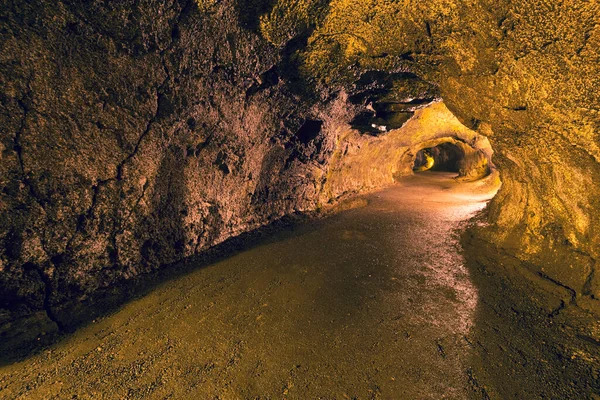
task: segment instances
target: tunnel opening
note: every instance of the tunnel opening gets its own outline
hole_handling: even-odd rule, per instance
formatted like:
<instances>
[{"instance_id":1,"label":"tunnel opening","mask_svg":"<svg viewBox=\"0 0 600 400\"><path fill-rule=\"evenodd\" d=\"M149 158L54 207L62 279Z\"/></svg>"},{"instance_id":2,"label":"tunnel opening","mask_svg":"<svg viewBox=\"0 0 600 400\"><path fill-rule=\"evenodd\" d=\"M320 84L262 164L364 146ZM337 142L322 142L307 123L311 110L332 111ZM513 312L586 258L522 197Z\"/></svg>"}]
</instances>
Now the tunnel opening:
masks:
<instances>
[{"instance_id":1,"label":"tunnel opening","mask_svg":"<svg viewBox=\"0 0 600 400\"><path fill-rule=\"evenodd\" d=\"M446 141L432 145L428 144L417 151L414 158L413 168L413 172L418 173L428 171L450 172L457 173L456 178L460 178L464 180L475 180L483 178L487 176L491 173L491 161L483 149L477 149L461 141L449 139Z\"/></svg>"}]
</instances>

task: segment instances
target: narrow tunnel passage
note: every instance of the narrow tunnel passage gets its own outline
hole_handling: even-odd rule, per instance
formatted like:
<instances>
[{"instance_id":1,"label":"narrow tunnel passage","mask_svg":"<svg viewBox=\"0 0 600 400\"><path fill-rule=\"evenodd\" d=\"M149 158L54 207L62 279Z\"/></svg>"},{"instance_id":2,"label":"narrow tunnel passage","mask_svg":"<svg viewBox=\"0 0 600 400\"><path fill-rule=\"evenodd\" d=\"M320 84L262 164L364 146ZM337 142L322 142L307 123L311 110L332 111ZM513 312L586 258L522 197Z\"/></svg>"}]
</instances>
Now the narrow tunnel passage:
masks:
<instances>
[{"instance_id":1,"label":"narrow tunnel passage","mask_svg":"<svg viewBox=\"0 0 600 400\"><path fill-rule=\"evenodd\" d=\"M409 177L389 189L366 197L368 205L277 234L251 249L166 284L110 316L98 320L42 354L3 369L0 385L8 398L21 392L34 399L51 390L60 397L84 396L98 390L110 397L122 397L136 393L153 398L168 396L194 398L254 398L258 396L297 398L370 398L470 398L475 396L468 372L474 352L467 339L475 323L478 294L465 267L454 230L485 205L489 195L474 195L474 183L457 183L449 172L432 172L427 175Z\"/></svg>"},{"instance_id":2,"label":"narrow tunnel passage","mask_svg":"<svg viewBox=\"0 0 600 400\"><path fill-rule=\"evenodd\" d=\"M477 388L473 389L471 361L478 358L468 339L477 320L478 293L460 252L458 230L494 196L498 181L488 178L492 150L486 138L463 126L440 101L416 111L403 127L374 135L351 131L339 149L345 153L330 169L328 185L352 193L363 191L362 184L372 177L375 189L389 184L388 189L361 198L345 212L276 234L255 247L164 284L152 292L67 337L48 350L3 368L0 385L8 396L23 392L34 398L54 389L59 397L83 396L98 390L110 397L124 397L136 392L144 397L223 398L290 397L383 398L477 398ZM326 128L325 121L306 118L295 135L301 146L312 147ZM412 168L418 169L428 156L431 161L427 173L411 175ZM34 372L38 376L36 386L25 385ZM421 139L405 138L403 128ZM330 199L344 198L332 191L327 193ZM273 179L270 162L264 176Z\"/></svg>"},{"instance_id":3,"label":"narrow tunnel passage","mask_svg":"<svg viewBox=\"0 0 600 400\"><path fill-rule=\"evenodd\" d=\"M434 146L420 149L416 154L413 167L413 171L418 172L429 171L444 171L457 173L456 178L460 178L463 180L475 180L483 178L491 173L491 160L489 160L481 149L475 149L466 143L451 139L448 140Z\"/></svg>"}]
</instances>

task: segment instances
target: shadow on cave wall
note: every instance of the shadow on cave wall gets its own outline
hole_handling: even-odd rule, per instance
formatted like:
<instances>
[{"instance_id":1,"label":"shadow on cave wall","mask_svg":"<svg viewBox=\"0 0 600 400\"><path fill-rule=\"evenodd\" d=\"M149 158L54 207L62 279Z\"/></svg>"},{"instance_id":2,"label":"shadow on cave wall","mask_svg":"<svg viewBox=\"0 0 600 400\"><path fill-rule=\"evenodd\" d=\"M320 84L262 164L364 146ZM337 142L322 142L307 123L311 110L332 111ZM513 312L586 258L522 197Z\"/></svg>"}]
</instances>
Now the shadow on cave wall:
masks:
<instances>
[{"instance_id":1,"label":"shadow on cave wall","mask_svg":"<svg viewBox=\"0 0 600 400\"><path fill-rule=\"evenodd\" d=\"M202 252L186 258L170 265L161 265L161 269L155 269L148 273L138 275L131 279L119 281L107 287L97 290L88 300L64 305L60 317L63 330L56 332L42 332L37 338L27 337L14 337L0 341L0 367L12 364L40 353L49 347L69 338L73 333L98 319L113 313L126 303L146 295L162 284L200 269L208 267L222 260L233 257L237 254L273 241L286 240L318 228L318 224L314 220L316 214L297 212L276 220L266 225L231 238ZM174 248L184 236L181 219L178 215L183 204L182 188L177 180L171 181L170 177L177 176L179 172L175 166L183 166L181 160L172 160L163 163L157 180L179 194L153 200L153 206L162 205L167 209L150 218L158 218L162 221L172 217L180 222L176 234L171 234L168 238L160 239L160 231L149 235L142 248L143 263L149 266L165 251L170 252L169 242ZM302 231L297 231L299 226L303 227ZM310 224L305 224L309 220L314 221Z\"/></svg>"},{"instance_id":2,"label":"shadow on cave wall","mask_svg":"<svg viewBox=\"0 0 600 400\"><path fill-rule=\"evenodd\" d=\"M257 32L259 31L260 16L268 12L272 9L276 2L275 0L238 0L238 17L241 25L247 29Z\"/></svg>"}]
</instances>

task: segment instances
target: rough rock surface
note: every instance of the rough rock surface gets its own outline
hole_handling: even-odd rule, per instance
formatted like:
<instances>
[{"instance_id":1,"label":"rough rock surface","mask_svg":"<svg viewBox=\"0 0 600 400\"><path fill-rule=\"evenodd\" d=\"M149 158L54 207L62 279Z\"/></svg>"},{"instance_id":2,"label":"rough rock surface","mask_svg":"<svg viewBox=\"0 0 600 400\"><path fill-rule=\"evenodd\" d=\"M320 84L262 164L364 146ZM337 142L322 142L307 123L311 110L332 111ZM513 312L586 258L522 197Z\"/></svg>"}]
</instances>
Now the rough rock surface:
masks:
<instances>
[{"instance_id":1,"label":"rough rock surface","mask_svg":"<svg viewBox=\"0 0 600 400\"><path fill-rule=\"evenodd\" d=\"M302 54L303 70L318 82L334 87L351 85L373 69L391 74L411 72L430 82L435 82L446 105L464 124L489 138L494 149L494 163L501 172L503 185L489 208L485 222L473 226L465 242L473 267L487 277L482 284L507 301L493 307L498 314L516 316L515 323L528 327L535 321L541 326L531 332L545 332L547 348L552 348L558 359L555 363L545 360L535 365L536 373L550 380L547 370L565 367L566 360L594 365L593 372L600 364L600 292L600 275L597 271L600 247L599 178L600 84L600 4L596 2L526 0L514 1L383 1L335 0L330 2L328 12L312 33ZM597 373L584 374L599 392L600 384ZM581 373L570 371L569 378L574 385L582 382ZM510 342L510 334L504 333L497 343ZM492 349L489 354L502 355ZM530 354L523 359L536 359Z\"/></svg>"},{"instance_id":2,"label":"rough rock surface","mask_svg":"<svg viewBox=\"0 0 600 400\"><path fill-rule=\"evenodd\" d=\"M321 194L324 202L328 199L337 199L348 193L364 192L379 188L384 184L390 184L397 178L412 174L413 165L417 152L424 148L433 147L445 143L456 143L468 149L471 153L480 155L481 158L473 158L462 175L468 176L471 170L475 170L489 158L491 162L492 150L487 138L464 126L446 107L443 103L435 102L415 112L414 116L399 129L393 130L384 135L373 137L363 134L356 130L344 131L338 138L338 143L331 158L328 170L328 175Z\"/></svg>"},{"instance_id":3,"label":"rough rock surface","mask_svg":"<svg viewBox=\"0 0 600 400\"><path fill-rule=\"evenodd\" d=\"M564 355L598 363L600 275L597 271L600 254L600 112L600 5L593 1L498 0L460 1L315 0L285 1L211 0L73 1L12 0L0 9L0 156L0 330L11 335L60 328L77 318L73 310L95 293L198 252L220 242L291 213L312 210L349 191L386 184L400 168L391 158L376 167L387 172L369 175L346 172L353 160L344 149L367 141L371 149L381 138L370 128L387 127L409 130L419 107L441 96L449 109L469 130L471 137L487 136L495 150L494 163L502 173L503 187L489 208L487 223L473 228L471 242L507 256L502 262L492 257L473 257L476 265L500 269L510 283L525 279L543 294L530 300L560 326L568 326L582 344L563 351ZM416 151L423 137L411 133L405 144ZM358 166L365 167L371 157L357 153ZM392 142L394 131L382 135Z\"/></svg>"},{"instance_id":4,"label":"rough rock surface","mask_svg":"<svg viewBox=\"0 0 600 400\"><path fill-rule=\"evenodd\" d=\"M447 106L464 123L490 139L496 153L494 162L502 172L505 184L490 210L489 240L532 265L536 273L571 290L578 303L588 309L596 308L600 288L595 265L599 255L598 208L599 115L600 55L597 50L600 44L600 6L595 2L562 2L558 4L538 0L457 2L449 0L429 2L370 2L338 0L331 2L328 14L309 38L307 49L302 53L304 70L308 71L320 82L343 86L374 69L390 72L409 71L437 84ZM559 265L555 262L557 257L564 257Z\"/></svg>"},{"instance_id":5,"label":"rough rock surface","mask_svg":"<svg viewBox=\"0 0 600 400\"><path fill-rule=\"evenodd\" d=\"M86 317L86 304L100 291L110 290L118 283L180 260L238 234L260 226L288 214L316 208L329 197L322 195L330 158L336 147L336 140L357 107L348 103L345 95L323 97L324 91L309 90L297 69L294 48L274 48L257 29L258 15L247 15L236 2L198 4L194 1L101 3L97 2L15 2L2 10L2 147L0 326L11 336L67 327ZM409 87L422 85L415 76L402 77Z\"/></svg>"}]
</instances>

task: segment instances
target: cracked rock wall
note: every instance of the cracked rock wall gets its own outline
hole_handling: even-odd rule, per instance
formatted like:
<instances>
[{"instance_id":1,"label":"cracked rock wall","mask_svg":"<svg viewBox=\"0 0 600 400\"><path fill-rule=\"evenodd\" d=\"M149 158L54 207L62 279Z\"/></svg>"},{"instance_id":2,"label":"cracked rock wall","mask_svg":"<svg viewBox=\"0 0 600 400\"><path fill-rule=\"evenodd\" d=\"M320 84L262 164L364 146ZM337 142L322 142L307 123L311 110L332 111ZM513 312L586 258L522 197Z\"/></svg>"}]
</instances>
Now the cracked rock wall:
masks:
<instances>
[{"instance_id":1,"label":"cracked rock wall","mask_svg":"<svg viewBox=\"0 0 600 400\"><path fill-rule=\"evenodd\" d=\"M251 28L240 23L240 11L232 1L202 9L193 1L128 1L106 4L94 1L78 2L14 1L1 9L2 51L0 55L1 146L0 173L0 325L3 331L17 336L27 331L52 330L77 317L73 310L95 292L180 259L287 214L316 208L326 156L332 147L331 133L337 129L328 107L288 88L285 73L278 70L279 52ZM319 120L318 129L301 131L306 119ZM25 319L28 323L22 333L13 322Z\"/></svg>"},{"instance_id":2,"label":"cracked rock wall","mask_svg":"<svg viewBox=\"0 0 600 400\"><path fill-rule=\"evenodd\" d=\"M128 1L116 3L53 1L12 1L0 14L3 47L0 56L1 145L0 174L0 332L4 341L59 329L68 329L85 320L102 292L119 295L120 284L198 253L225 240L293 213L315 210L351 190L380 187L393 181L391 173L345 179L350 187L337 187L336 172L330 173L340 135L350 129L348 122L365 106L349 99L353 94L360 98L374 88L388 92L390 82L376 83L370 77L355 87L332 92L312 85L301 70L297 52L307 44L302 38L310 28L302 23L287 40L275 46L261 30L262 16L272 4L236 2L156 1ZM435 98L438 89L409 74L394 80L403 83L403 96ZM355 133L351 142L376 143L377 137Z\"/></svg>"}]
</instances>

